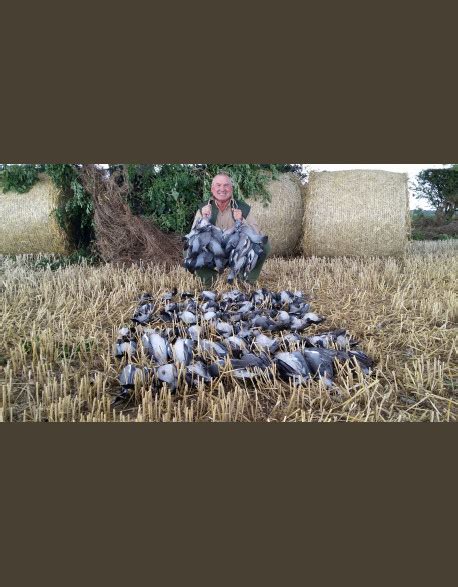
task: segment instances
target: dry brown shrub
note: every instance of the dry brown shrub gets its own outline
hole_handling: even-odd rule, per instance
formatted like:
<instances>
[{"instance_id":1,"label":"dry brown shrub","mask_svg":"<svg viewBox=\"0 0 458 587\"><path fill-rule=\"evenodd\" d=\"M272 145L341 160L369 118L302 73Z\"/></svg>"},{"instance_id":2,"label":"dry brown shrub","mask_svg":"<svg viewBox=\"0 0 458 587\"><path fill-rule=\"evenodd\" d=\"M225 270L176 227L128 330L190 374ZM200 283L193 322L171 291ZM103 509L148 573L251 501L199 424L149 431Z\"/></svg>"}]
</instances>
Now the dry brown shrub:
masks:
<instances>
[{"instance_id":1,"label":"dry brown shrub","mask_svg":"<svg viewBox=\"0 0 458 587\"><path fill-rule=\"evenodd\" d=\"M116 181L116 174L108 178L94 165L83 165L81 173L81 179L85 188L92 196L94 204L94 219L97 250L104 261L119 264L128 264L149 263L169 265L179 263L182 253L181 236L163 233L151 220L137 216L132 213L126 200L128 188L127 181L121 187Z\"/></svg>"}]
</instances>

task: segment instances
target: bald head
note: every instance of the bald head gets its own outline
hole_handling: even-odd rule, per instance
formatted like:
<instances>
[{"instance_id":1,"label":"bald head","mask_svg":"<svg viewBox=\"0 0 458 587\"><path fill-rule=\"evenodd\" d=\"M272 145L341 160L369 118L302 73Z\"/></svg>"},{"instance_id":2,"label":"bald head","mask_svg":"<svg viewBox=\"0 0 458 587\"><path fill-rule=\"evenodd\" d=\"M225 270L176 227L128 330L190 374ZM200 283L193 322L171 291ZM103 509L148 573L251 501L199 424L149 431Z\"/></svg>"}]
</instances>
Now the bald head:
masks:
<instances>
[{"instance_id":1,"label":"bald head","mask_svg":"<svg viewBox=\"0 0 458 587\"><path fill-rule=\"evenodd\" d=\"M233 187L233 185L232 178L227 174L223 172L218 174L213 178L212 183L212 187L217 183L221 183L224 181L229 182L232 187Z\"/></svg>"},{"instance_id":2,"label":"bald head","mask_svg":"<svg viewBox=\"0 0 458 587\"><path fill-rule=\"evenodd\" d=\"M228 175L224 173L220 173L213 178L211 190L212 195L215 200L221 204L225 204L231 200L233 196L233 186L232 179Z\"/></svg>"}]
</instances>

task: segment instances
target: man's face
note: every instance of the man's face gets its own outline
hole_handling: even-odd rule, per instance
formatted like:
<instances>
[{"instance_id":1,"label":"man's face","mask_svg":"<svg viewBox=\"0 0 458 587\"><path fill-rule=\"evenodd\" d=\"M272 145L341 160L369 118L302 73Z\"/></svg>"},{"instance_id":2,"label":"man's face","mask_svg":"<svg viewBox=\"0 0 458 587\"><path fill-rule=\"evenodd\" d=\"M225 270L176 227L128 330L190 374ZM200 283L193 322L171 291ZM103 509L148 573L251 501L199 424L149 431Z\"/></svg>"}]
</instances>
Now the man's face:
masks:
<instances>
[{"instance_id":1,"label":"man's face","mask_svg":"<svg viewBox=\"0 0 458 587\"><path fill-rule=\"evenodd\" d=\"M219 202L224 203L228 201L232 198L233 194L233 189L231 181L227 176L223 175L216 175L213 180L211 191L214 199Z\"/></svg>"}]
</instances>

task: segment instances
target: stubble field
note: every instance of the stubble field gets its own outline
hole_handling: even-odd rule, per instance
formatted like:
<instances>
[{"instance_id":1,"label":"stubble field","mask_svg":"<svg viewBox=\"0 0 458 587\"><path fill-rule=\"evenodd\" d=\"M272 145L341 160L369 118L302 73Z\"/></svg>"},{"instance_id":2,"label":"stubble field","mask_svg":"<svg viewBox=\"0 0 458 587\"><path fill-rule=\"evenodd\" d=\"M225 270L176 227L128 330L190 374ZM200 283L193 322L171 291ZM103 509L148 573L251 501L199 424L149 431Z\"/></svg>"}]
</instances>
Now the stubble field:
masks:
<instances>
[{"instance_id":1,"label":"stubble field","mask_svg":"<svg viewBox=\"0 0 458 587\"><path fill-rule=\"evenodd\" d=\"M456 421L458 417L457 366L457 291L458 241L413 242L409 254L401 259L300 258L267 260L259 285L274 290L301 290L311 297L311 310L326 316L326 323L309 328L307 334L335 328L345 328L360 341L359 347L378 362L372 376L365 376L343 364L336 375L337 390L330 393L322 383L313 381L301 386L266 377L256 385L235 380L228 370L210 385L188 388L183 384L174 395L165 386L157 395L138 383L130 401L113 409L111 402L119 390L118 375L124 363L113 357L113 346L118 328L128 324L142 292L149 292L158 297L175 286L181 291L202 289L197 281L181 267L167 272L150 267L117 268L107 265L95 267L76 265L52 271L38 259L25 256L17 258L0 257L1 301L1 334L0 367L1 373L0 418L4 421L260 421L268 422L311 421ZM218 291L231 289L222 280Z\"/></svg>"}]
</instances>

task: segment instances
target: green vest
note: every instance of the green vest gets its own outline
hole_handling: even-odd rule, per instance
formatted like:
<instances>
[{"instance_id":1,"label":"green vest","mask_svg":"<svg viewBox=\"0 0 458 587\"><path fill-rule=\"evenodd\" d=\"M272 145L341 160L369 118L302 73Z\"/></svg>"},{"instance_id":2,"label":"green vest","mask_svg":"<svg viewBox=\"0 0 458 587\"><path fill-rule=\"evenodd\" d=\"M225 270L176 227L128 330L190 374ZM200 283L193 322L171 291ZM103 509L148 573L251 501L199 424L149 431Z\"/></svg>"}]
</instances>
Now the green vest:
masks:
<instances>
[{"instance_id":1,"label":"green vest","mask_svg":"<svg viewBox=\"0 0 458 587\"><path fill-rule=\"evenodd\" d=\"M236 205L242 212L242 216L245 220L249 214L251 209L249 205L243 201L234 199ZM212 212L211 216L209 220L211 224L215 225L217 217L219 211L214 201L210 199L211 209L212 207ZM201 213L204 206L208 205L208 202L206 202L200 206Z\"/></svg>"}]
</instances>

